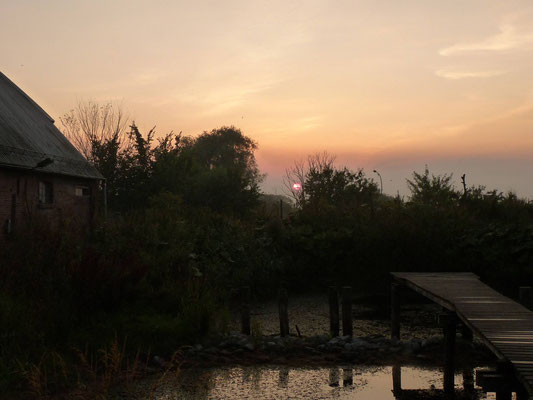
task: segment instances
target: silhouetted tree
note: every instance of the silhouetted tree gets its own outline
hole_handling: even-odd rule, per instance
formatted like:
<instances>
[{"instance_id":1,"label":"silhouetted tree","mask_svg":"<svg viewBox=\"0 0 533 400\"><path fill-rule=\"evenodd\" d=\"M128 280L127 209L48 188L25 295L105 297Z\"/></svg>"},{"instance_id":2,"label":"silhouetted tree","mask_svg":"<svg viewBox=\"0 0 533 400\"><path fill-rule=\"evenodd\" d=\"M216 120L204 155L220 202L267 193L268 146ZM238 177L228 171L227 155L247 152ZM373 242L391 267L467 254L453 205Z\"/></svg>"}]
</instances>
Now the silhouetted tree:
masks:
<instances>
[{"instance_id":1,"label":"silhouetted tree","mask_svg":"<svg viewBox=\"0 0 533 400\"><path fill-rule=\"evenodd\" d=\"M85 157L91 163L98 169L106 179L108 189L111 194L111 202L113 199L113 194L116 189L121 154L128 145L127 136L128 119L121 107L110 103L101 104L91 101L80 101L76 106L60 118L63 133L70 141Z\"/></svg>"},{"instance_id":2,"label":"silhouetted tree","mask_svg":"<svg viewBox=\"0 0 533 400\"><path fill-rule=\"evenodd\" d=\"M289 189L299 208L303 210L308 209L316 213L332 209L343 211L356 208L364 204L370 204L378 193L378 188L372 179L367 178L362 169L353 171L345 167L339 168L334 165L335 157L325 152L309 156L306 164L299 162L295 163L294 167L286 171L285 185ZM293 190L291 181L303 184L301 190Z\"/></svg>"},{"instance_id":3,"label":"silhouetted tree","mask_svg":"<svg viewBox=\"0 0 533 400\"><path fill-rule=\"evenodd\" d=\"M257 147L256 143L248 137L244 136L240 130L231 126L212 130L211 132L205 132L195 139L189 142L188 147L182 149L181 156L189 159L190 166L189 170L193 175L195 180L189 181L190 187L185 189L185 200L191 203L209 207L214 210L228 212L240 215L244 214L257 205L260 193L259 185L263 178L258 169L254 153Z\"/></svg>"},{"instance_id":4,"label":"silhouetted tree","mask_svg":"<svg viewBox=\"0 0 533 400\"><path fill-rule=\"evenodd\" d=\"M410 198L411 202L420 204L438 206L449 204L459 198L459 195L455 189L452 180L453 175L451 174L436 175L430 174L428 167L426 165L424 172L422 173L413 172L413 179L411 180L407 179L407 185L411 193Z\"/></svg>"}]
</instances>

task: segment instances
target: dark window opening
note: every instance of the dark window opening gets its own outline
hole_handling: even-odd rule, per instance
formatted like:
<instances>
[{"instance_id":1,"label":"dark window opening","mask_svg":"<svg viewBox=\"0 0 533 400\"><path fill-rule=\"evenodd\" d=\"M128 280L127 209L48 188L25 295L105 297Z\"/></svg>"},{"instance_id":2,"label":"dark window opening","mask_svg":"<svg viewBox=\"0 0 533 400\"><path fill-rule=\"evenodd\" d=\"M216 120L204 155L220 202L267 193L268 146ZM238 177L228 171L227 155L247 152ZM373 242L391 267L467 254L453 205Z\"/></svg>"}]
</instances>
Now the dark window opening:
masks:
<instances>
[{"instance_id":1,"label":"dark window opening","mask_svg":"<svg viewBox=\"0 0 533 400\"><path fill-rule=\"evenodd\" d=\"M87 186L76 186L75 191L75 195L81 197L85 197L90 196L91 192L89 187Z\"/></svg>"},{"instance_id":2,"label":"dark window opening","mask_svg":"<svg viewBox=\"0 0 533 400\"><path fill-rule=\"evenodd\" d=\"M42 204L52 204L53 202L53 184L49 182L45 182L41 181L40 183L39 181L39 203Z\"/></svg>"}]
</instances>

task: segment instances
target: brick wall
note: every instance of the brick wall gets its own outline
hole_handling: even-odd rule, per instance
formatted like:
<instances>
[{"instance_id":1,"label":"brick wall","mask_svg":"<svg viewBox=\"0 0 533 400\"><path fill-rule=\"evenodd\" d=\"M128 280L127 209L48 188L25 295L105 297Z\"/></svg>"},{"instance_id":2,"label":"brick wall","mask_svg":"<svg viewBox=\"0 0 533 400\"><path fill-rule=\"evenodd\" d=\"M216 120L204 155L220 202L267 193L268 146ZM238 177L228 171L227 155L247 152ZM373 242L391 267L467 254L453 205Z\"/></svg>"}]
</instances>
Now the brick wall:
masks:
<instances>
[{"instance_id":1,"label":"brick wall","mask_svg":"<svg viewBox=\"0 0 533 400\"><path fill-rule=\"evenodd\" d=\"M24 229L32 221L43 221L54 230L65 223L76 227L89 228L94 218L96 210L96 197L97 183L93 180L82 179L44 174L34 172L0 169L0 240L6 237L6 225L9 220L13 221L14 215L14 229L19 231ZM53 200L51 204L39 204L39 181L46 182L52 184ZM81 196L76 194L76 187L88 187L90 194Z\"/></svg>"}]
</instances>

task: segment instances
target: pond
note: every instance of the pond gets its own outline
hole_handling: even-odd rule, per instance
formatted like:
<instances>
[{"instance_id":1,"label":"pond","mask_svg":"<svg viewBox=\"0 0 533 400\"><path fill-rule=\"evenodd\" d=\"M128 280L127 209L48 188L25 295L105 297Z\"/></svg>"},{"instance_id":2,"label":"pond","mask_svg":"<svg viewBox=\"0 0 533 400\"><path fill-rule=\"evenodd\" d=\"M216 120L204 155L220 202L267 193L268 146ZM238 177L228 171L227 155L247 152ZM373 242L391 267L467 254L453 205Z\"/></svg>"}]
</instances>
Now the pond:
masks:
<instances>
[{"instance_id":1,"label":"pond","mask_svg":"<svg viewBox=\"0 0 533 400\"><path fill-rule=\"evenodd\" d=\"M129 390L132 395L121 397L122 399L187 400L249 399L260 400L305 399L311 400L328 399L360 399L383 400L406 399L443 399L442 386L442 370L435 368L425 368L410 366L397 367L387 366L371 367L367 366L307 367L262 366L240 366L181 370L177 375L142 380ZM458 398L483 399L494 399L494 396L481 393L474 385L473 380L475 372L472 368L457 374L455 380ZM393 379L397 390L393 392Z\"/></svg>"}]
</instances>

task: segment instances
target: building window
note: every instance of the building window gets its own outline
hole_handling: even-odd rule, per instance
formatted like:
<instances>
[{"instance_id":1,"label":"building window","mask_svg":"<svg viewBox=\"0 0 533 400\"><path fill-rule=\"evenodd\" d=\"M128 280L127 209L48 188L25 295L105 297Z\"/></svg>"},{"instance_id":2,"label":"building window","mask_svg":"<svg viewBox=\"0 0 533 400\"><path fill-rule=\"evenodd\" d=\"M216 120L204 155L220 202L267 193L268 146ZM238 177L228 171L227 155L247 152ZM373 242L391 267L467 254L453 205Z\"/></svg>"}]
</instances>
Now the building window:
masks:
<instances>
[{"instance_id":1,"label":"building window","mask_svg":"<svg viewBox=\"0 0 533 400\"><path fill-rule=\"evenodd\" d=\"M76 186L75 191L75 195L81 197L85 197L90 196L90 188L87 186Z\"/></svg>"},{"instance_id":2,"label":"building window","mask_svg":"<svg viewBox=\"0 0 533 400\"><path fill-rule=\"evenodd\" d=\"M53 202L53 184L49 182L45 182L41 181L40 183L39 181L39 203L42 204L52 204Z\"/></svg>"}]
</instances>

